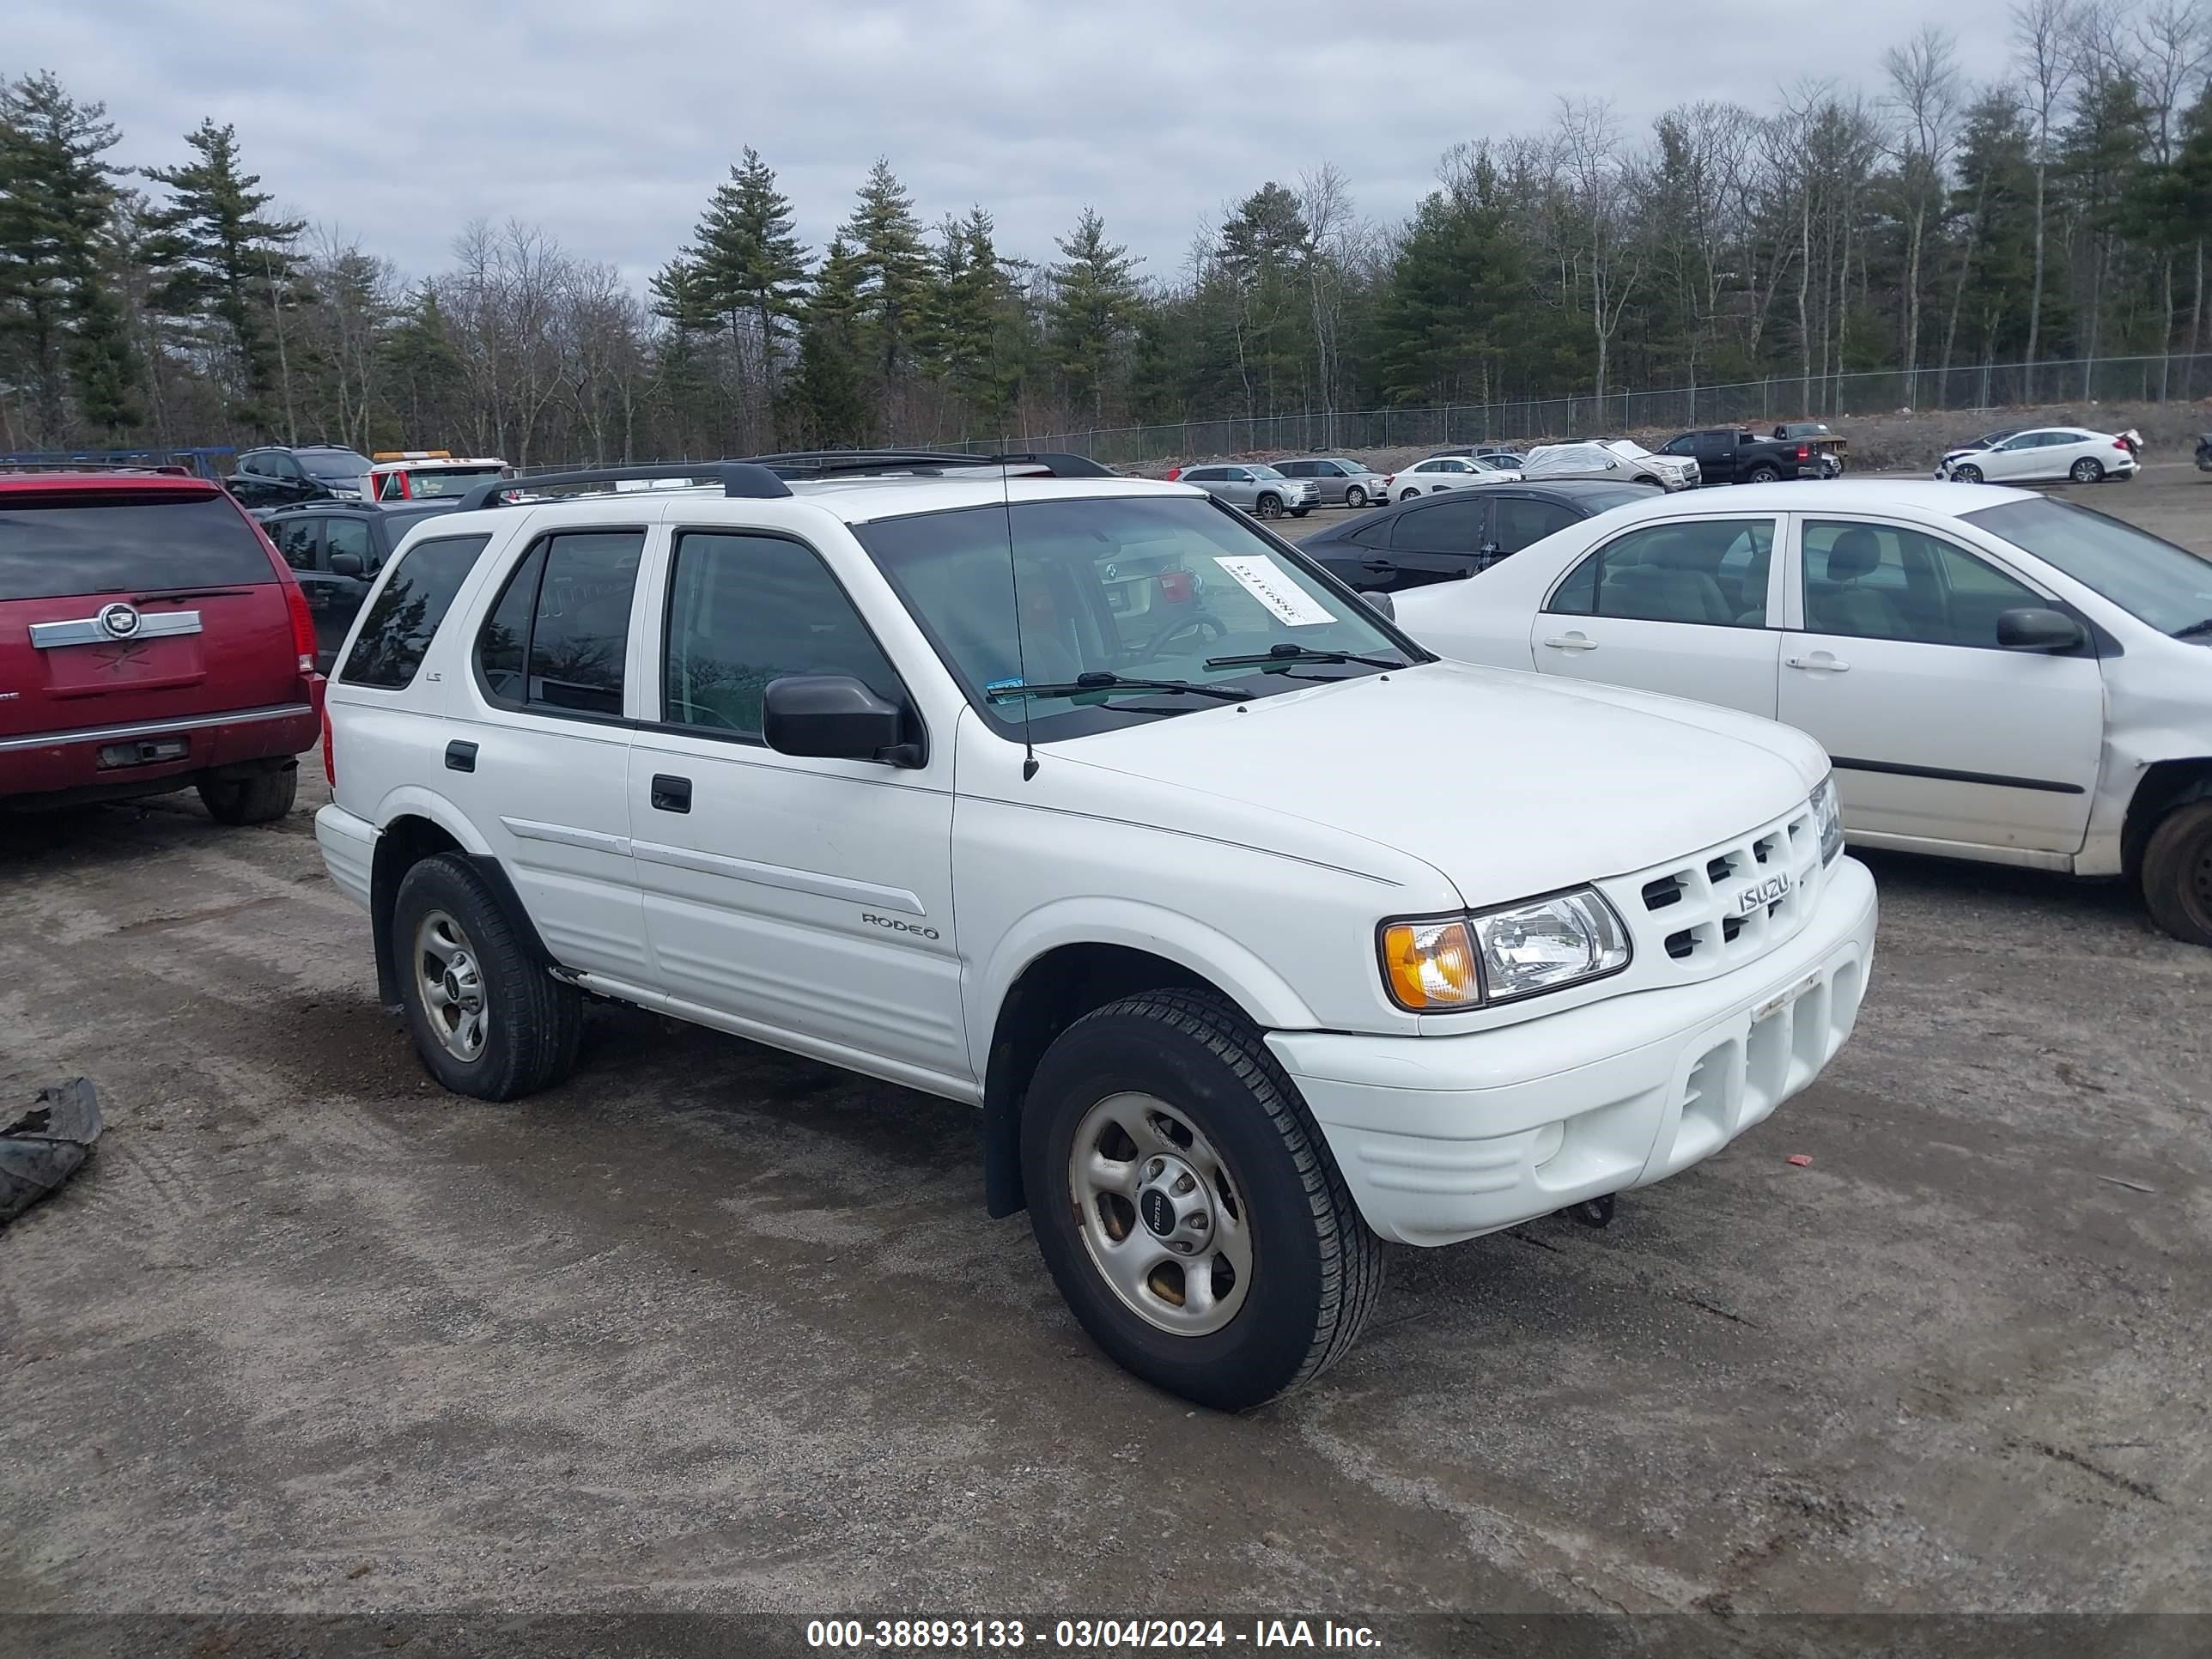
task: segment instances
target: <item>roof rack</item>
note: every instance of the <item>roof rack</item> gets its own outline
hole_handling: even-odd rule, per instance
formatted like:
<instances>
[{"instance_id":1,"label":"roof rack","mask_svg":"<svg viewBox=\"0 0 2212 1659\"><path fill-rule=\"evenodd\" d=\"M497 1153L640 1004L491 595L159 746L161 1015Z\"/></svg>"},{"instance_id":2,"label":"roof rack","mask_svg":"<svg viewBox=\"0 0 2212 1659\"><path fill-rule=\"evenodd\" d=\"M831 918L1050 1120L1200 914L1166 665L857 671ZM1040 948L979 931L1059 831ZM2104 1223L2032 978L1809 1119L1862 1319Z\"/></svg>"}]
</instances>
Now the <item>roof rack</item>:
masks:
<instances>
[{"instance_id":1,"label":"roof rack","mask_svg":"<svg viewBox=\"0 0 2212 1659\"><path fill-rule=\"evenodd\" d=\"M951 450L884 448L803 451L755 456L746 459L783 477L801 478L887 471L918 473L939 472L949 469L1020 465L1041 469L1046 476L1059 477L1110 477L1117 475L1100 463L1071 453L1050 452L979 453Z\"/></svg>"},{"instance_id":2,"label":"roof rack","mask_svg":"<svg viewBox=\"0 0 2212 1659\"><path fill-rule=\"evenodd\" d=\"M148 474L174 477L194 477L189 469L180 465L122 461L0 457L0 471L52 471Z\"/></svg>"},{"instance_id":3,"label":"roof rack","mask_svg":"<svg viewBox=\"0 0 2212 1659\"><path fill-rule=\"evenodd\" d=\"M749 461L716 461L593 469L493 480L469 490L459 498L458 511L470 511L493 506L512 505L507 496L583 485L677 480L702 484L721 483L726 495L733 498L772 499L788 497L791 492L780 477L763 465Z\"/></svg>"}]
</instances>

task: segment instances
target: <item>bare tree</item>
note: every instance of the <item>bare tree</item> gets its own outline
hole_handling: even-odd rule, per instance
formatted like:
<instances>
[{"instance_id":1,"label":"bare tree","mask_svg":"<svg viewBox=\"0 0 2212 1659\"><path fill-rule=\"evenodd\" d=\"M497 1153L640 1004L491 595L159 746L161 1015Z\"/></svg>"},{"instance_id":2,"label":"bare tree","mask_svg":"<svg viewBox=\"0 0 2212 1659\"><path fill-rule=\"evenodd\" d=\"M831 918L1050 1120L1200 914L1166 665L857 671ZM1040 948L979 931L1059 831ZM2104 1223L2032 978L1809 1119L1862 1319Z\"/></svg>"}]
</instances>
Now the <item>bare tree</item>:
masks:
<instances>
[{"instance_id":1,"label":"bare tree","mask_svg":"<svg viewBox=\"0 0 2212 1659\"><path fill-rule=\"evenodd\" d=\"M1642 274L1640 250L1630 230L1631 165L1621 151L1620 136L1608 105L1601 100L1563 100L1553 127L1565 193L1562 244L1579 271L1595 346L1595 394L1601 411L1607 393L1611 343Z\"/></svg>"},{"instance_id":2,"label":"bare tree","mask_svg":"<svg viewBox=\"0 0 2212 1659\"><path fill-rule=\"evenodd\" d=\"M2026 394L2033 399L2035 362L2038 355L2045 280L2048 204L2047 179L2053 152L2053 126L2079 64L2076 0L2020 0L2012 11L2014 57L2025 80L2028 108L2033 119L2033 276L2026 350Z\"/></svg>"},{"instance_id":3,"label":"bare tree","mask_svg":"<svg viewBox=\"0 0 2212 1659\"><path fill-rule=\"evenodd\" d=\"M1903 361L1910 401L1918 402L1915 386L1922 332L1923 272L1930 216L1940 216L1954 143L1962 82L1955 65L1955 41L1948 33L1928 24L1905 46L1888 51L1882 60L1890 82L1890 104L1898 119L1893 152L1897 164L1906 244Z\"/></svg>"}]
</instances>

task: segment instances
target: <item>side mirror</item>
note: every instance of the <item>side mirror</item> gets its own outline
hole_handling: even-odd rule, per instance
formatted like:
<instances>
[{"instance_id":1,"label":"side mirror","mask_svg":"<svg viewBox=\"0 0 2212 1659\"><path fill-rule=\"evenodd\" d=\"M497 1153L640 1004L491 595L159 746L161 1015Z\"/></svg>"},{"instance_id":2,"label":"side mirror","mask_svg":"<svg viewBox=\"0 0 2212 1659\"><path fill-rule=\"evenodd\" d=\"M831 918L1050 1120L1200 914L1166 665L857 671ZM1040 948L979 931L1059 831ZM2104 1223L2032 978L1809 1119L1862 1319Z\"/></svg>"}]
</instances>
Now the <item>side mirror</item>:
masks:
<instances>
[{"instance_id":1,"label":"side mirror","mask_svg":"<svg viewBox=\"0 0 2212 1659\"><path fill-rule=\"evenodd\" d=\"M790 756L879 762L896 766L919 766L923 757L919 745L902 742L903 715L900 708L882 699L857 678L844 675L785 676L770 682L763 695L763 735L769 748Z\"/></svg>"},{"instance_id":2,"label":"side mirror","mask_svg":"<svg viewBox=\"0 0 2212 1659\"><path fill-rule=\"evenodd\" d=\"M2005 649L2028 652L2049 653L2078 648L2086 639L2079 623L2057 611L2043 607L2018 607L2000 612L1996 623L1997 645Z\"/></svg>"},{"instance_id":3,"label":"side mirror","mask_svg":"<svg viewBox=\"0 0 2212 1659\"><path fill-rule=\"evenodd\" d=\"M1395 621L1395 602L1389 592L1377 590L1368 590L1361 592L1360 598L1387 618Z\"/></svg>"},{"instance_id":4,"label":"side mirror","mask_svg":"<svg viewBox=\"0 0 2212 1659\"><path fill-rule=\"evenodd\" d=\"M366 574L365 562L360 555L349 552L336 552L330 555L330 568L334 574L359 579Z\"/></svg>"}]
</instances>

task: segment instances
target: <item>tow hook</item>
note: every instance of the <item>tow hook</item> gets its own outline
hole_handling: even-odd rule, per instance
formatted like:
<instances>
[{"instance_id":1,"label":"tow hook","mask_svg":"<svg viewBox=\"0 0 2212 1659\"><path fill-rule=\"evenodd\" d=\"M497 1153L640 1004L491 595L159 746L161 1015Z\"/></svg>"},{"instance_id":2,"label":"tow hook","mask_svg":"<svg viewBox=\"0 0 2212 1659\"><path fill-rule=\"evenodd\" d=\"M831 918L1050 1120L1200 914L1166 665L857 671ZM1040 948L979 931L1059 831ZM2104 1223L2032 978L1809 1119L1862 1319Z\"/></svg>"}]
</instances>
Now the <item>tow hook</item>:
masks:
<instances>
[{"instance_id":1,"label":"tow hook","mask_svg":"<svg viewBox=\"0 0 2212 1659\"><path fill-rule=\"evenodd\" d=\"M1595 1229L1602 1229L1607 1226L1614 1217L1616 1194L1606 1194L1599 1197L1577 1202L1557 1212L1582 1224Z\"/></svg>"}]
</instances>

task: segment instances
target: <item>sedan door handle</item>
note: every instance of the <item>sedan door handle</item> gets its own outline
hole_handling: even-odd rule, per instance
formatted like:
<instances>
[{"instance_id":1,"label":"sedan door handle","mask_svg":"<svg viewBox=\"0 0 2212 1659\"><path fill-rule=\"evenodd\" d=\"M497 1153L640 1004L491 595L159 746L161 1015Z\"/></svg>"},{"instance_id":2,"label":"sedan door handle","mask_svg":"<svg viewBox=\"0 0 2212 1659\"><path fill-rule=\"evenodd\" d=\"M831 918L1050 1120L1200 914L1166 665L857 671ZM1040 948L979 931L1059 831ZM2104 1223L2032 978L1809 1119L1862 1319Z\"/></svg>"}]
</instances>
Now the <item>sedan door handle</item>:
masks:
<instances>
[{"instance_id":1,"label":"sedan door handle","mask_svg":"<svg viewBox=\"0 0 2212 1659\"><path fill-rule=\"evenodd\" d=\"M1826 652L1820 652L1809 657L1791 657L1784 659L1786 665L1795 669L1810 672L1838 673L1848 672L1850 664Z\"/></svg>"},{"instance_id":2,"label":"sedan door handle","mask_svg":"<svg viewBox=\"0 0 2212 1659\"><path fill-rule=\"evenodd\" d=\"M1392 562L1381 559L1363 559L1360 562L1363 568L1371 573L1381 574L1395 574L1399 568Z\"/></svg>"},{"instance_id":3,"label":"sedan door handle","mask_svg":"<svg viewBox=\"0 0 2212 1659\"><path fill-rule=\"evenodd\" d=\"M1580 634L1571 634L1566 635L1547 638L1540 642L1546 647L1559 650L1585 652L1598 648L1597 642Z\"/></svg>"},{"instance_id":4,"label":"sedan door handle","mask_svg":"<svg viewBox=\"0 0 2212 1659\"><path fill-rule=\"evenodd\" d=\"M654 775L651 780L650 804L653 809L676 813L687 813L690 811L692 784L690 779L668 775Z\"/></svg>"}]
</instances>

